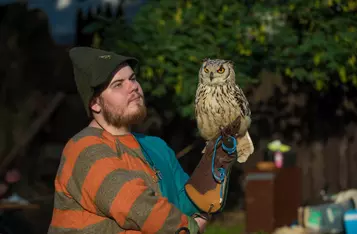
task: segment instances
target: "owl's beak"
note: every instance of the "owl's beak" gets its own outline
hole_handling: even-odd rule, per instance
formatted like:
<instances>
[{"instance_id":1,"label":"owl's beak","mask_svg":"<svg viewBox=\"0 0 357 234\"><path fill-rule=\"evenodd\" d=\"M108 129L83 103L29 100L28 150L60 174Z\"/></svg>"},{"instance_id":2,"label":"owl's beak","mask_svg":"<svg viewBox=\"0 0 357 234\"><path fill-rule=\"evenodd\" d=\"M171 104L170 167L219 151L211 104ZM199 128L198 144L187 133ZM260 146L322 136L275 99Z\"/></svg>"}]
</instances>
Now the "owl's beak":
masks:
<instances>
[{"instance_id":1,"label":"owl's beak","mask_svg":"<svg viewBox=\"0 0 357 234\"><path fill-rule=\"evenodd\" d=\"M210 79L212 82L213 76L213 72L211 72L210 75Z\"/></svg>"}]
</instances>

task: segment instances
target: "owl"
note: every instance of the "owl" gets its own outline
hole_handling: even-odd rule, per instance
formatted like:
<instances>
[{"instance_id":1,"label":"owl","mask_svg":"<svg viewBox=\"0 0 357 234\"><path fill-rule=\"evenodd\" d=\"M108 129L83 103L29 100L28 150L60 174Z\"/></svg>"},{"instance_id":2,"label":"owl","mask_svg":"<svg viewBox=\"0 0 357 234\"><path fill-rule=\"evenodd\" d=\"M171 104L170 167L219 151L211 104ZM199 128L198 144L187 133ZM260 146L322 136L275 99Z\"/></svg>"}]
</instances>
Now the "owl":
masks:
<instances>
[{"instance_id":1,"label":"owl","mask_svg":"<svg viewBox=\"0 0 357 234\"><path fill-rule=\"evenodd\" d=\"M238 117L241 116L241 122L237 140L237 147L238 157L237 161L241 163L246 161L250 155L254 152L254 147L248 131L251 123L251 113L248 102L241 88L236 83L234 65L232 61L219 59L205 59L199 71L198 82L195 99L195 115L198 129L200 134L207 142L215 138L219 134L221 130L232 122Z\"/></svg>"}]
</instances>

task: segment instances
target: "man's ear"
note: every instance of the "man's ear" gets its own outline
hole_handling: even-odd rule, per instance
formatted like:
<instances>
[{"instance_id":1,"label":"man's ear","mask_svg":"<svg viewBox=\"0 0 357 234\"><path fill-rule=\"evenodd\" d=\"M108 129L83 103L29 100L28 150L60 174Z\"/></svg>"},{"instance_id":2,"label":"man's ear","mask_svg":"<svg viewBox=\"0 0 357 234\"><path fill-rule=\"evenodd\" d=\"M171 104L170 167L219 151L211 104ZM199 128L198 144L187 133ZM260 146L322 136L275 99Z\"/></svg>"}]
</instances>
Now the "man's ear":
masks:
<instances>
[{"instance_id":1,"label":"man's ear","mask_svg":"<svg viewBox=\"0 0 357 234\"><path fill-rule=\"evenodd\" d=\"M95 97L91 99L90 104L90 109L94 112L98 114L98 112L99 114L101 110L101 106L99 101L99 97Z\"/></svg>"}]
</instances>

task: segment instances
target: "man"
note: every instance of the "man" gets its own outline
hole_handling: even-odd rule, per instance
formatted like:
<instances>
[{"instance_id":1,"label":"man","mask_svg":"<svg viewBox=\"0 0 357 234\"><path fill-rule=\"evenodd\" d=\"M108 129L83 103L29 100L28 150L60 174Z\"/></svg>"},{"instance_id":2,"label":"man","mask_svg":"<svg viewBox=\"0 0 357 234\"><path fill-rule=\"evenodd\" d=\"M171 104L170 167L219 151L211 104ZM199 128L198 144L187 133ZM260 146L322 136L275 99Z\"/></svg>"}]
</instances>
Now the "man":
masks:
<instances>
[{"instance_id":1,"label":"man","mask_svg":"<svg viewBox=\"0 0 357 234\"><path fill-rule=\"evenodd\" d=\"M172 150L161 138L132 133L130 127L141 122L146 117L146 111L143 92L133 70L137 64L137 59L122 56L109 52L91 48L80 47L71 49L70 54L73 64L76 84L88 114L92 119L89 125L69 140L64 149L55 181L55 195L53 215L48 234L67 233L75 234L86 233L100 233L111 234L124 233L128 234L135 233L192 233L203 233L207 222L203 215L199 215L199 210L190 200L185 192L184 186L188 177L179 164Z\"/></svg>"}]
</instances>

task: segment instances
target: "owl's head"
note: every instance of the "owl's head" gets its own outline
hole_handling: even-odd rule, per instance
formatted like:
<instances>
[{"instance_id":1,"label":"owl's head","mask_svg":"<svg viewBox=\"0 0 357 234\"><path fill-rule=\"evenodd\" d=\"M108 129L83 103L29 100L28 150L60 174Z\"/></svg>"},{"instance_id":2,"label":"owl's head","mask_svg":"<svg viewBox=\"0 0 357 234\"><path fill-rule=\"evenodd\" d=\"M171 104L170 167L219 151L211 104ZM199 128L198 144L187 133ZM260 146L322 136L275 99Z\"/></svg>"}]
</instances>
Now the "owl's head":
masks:
<instances>
[{"instance_id":1,"label":"owl's head","mask_svg":"<svg viewBox=\"0 0 357 234\"><path fill-rule=\"evenodd\" d=\"M223 85L228 83L235 82L235 78L234 67L233 62L229 60L217 59L204 59L201 67L199 71L199 82L206 85Z\"/></svg>"}]
</instances>

